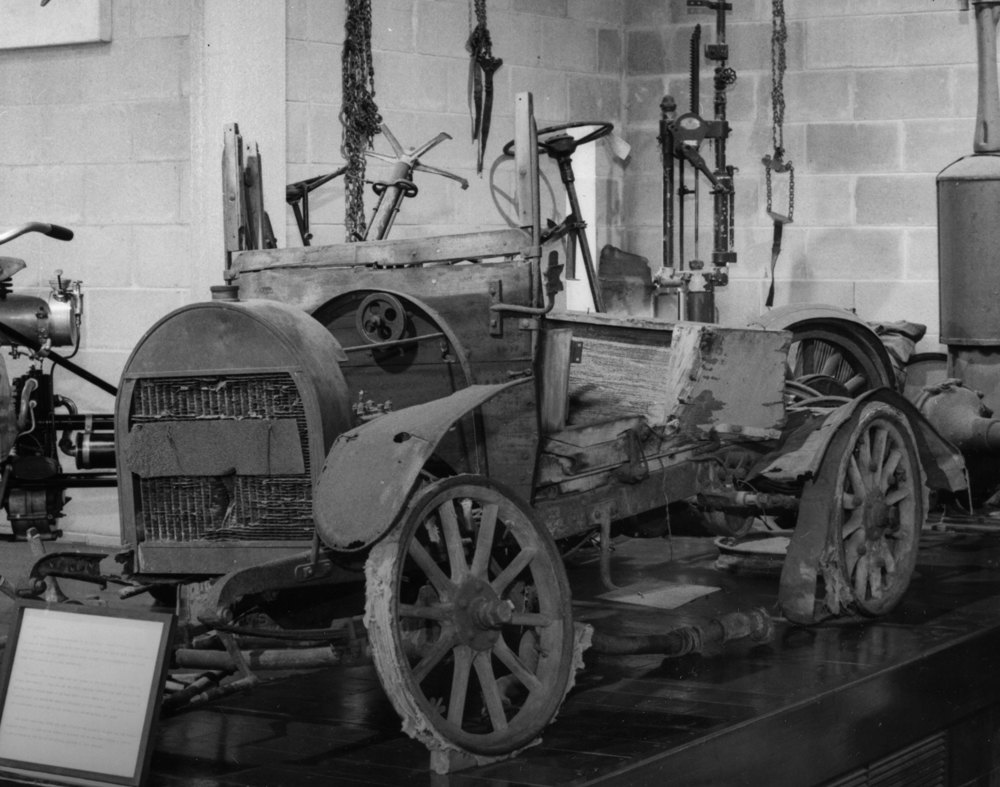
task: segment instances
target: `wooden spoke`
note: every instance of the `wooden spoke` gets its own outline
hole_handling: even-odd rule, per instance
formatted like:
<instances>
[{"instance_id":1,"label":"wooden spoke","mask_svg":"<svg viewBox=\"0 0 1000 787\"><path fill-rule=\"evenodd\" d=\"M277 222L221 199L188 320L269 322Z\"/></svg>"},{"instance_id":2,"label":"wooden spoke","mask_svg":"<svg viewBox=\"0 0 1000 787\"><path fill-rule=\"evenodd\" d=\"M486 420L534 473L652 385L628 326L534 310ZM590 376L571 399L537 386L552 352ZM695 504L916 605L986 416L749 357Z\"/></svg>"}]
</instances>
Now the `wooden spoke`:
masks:
<instances>
[{"instance_id":1,"label":"wooden spoke","mask_svg":"<svg viewBox=\"0 0 1000 787\"><path fill-rule=\"evenodd\" d=\"M851 396L856 396L870 388L868 379L865 375L857 374L849 378L843 385Z\"/></svg>"},{"instance_id":2,"label":"wooden spoke","mask_svg":"<svg viewBox=\"0 0 1000 787\"><path fill-rule=\"evenodd\" d=\"M483 506L482 515L476 539L475 551L470 569L472 575L479 578L485 578L492 550L498 511L498 506L492 503Z\"/></svg>"},{"instance_id":3,"label":"wooden spoke","mask_svg":"<svg viewBox=\"0 0 1000 787\"><path fill-rule=\"evenodd\" d=\"M877 429L872 449L872 471L874 472L880 467L884 467L889 436L887 429Z\"/></svg>"},{"instance_id":4,"label":"wooden spoke","mask_svg":"<svg viewBox=\"0 0 1000 787\"><path fill-rule=\"evenodd\" d=\"M860 469L856 458L852 454L848 460L848 464L847 473L854 493L863 496L868 490L868 485L865 481Z\"/></svg>"},{"instance_id":5,"label":"wooden spoke","mask_svg":"<svg viewBox=\"0 0 1000 787\"><path fill-rule=\"evenodd\" d=\"M541 683L533 673L525 666L514 652L510 650L503 638L499 638L494 648L494 653L498 658L522 684L530 691L541 689Z\"/></svg>"},{"instance_id":6,"label":"wooden spoke","mask_svg":"<svg viewBox=\"0 0 1000 787\"><path fill-rule=\"evenodd\" d=\"M478 653L473 662L474 667L478 678L483 698L494 731L504 730L507 726L507 721L499 688L492 665L490 651Z\"/></svg>"},{"instance_id":7,"label":"wooden spoke","mask_svg":"<svg viewBox=\"0 0 1000 787\"><path fill-rule=\"evenodd\" d=\"M881 489L884 491L888 489L891 481L900 463L903 459L903 455L901 451L897 449L892 449L889 454L882 469L880 480Z\"/></svg>"},{"instance_id":8,"label":"wooden spoke","mask_svg":"<svg viewBox=\"0 0 1000 787\"><path fill-rule=\"evenodd\" d=\"M457 519L453 502L449 500L442 503L437 510L441 523L451 569L451 578L453 582L460 582L468 572L468 567L463 549L462 538Z\"/></svg>"},{"instance_id":9,"label":"wooden spoke","mask_svg":"<svg viewBox=\"0 0 1000 787\"><path fill-rule=\"evenodd\" d=\"M455 632L442 633L442 636L435 642L424 656L412 669L413 674L418 684L422 682L433 668L452 650L457 643Z\"/></svg>"},{"instance_id":10,"label":"wooden spoke","mask_svg":"<svg viewBox=\"0 0 1000 787\"><path fill-rule=\"evenodd\" d=\"M896 506L912 495L912 489L907 486L901 486L885 495L885 501L888 506Z\"/></svg>"},{"instance_id":11,"label":"wooden spoke","mask_svg":"<svg viewBox=\"0 0 1000 787\"><path fill-rule=\"evenodd\" d=\"M449 597L454 588L453 584L441 570L420 542L413 540L408 546L408 551L410 555L417 563L442 598Z\"/></svg>"},{"instance_id":12,"label":"wooden spoke","mask_svg":"<svg viewBox=\"0 0 1000 787\"><path fill-rule=\"evenodd\" d=\"M498 595L502 595L508 586L521 572L525 570L535 558L537 551L533 548L525 548L518 554L502 572L499 576L495 577L491 584L493 589Z\"/></svg>"},{"instance_id":13,"label":"wooden spoke","mask_svg":"<svg viewBox=\"0 0 1000 787\"><path fill-rule=\"evenodd\" d=\"M842 538L847 538L864 526L864 520L863 511L855 508L852 512L851 516L844 522L841 534Z\"/></svg>"},{"instance_id":14,"label":"wooden spoke","mask_svg":"<svg viewBox=\"0 0 1000 787\"><path fill-rule=\"evenodd\" d=\"M454 650L454 663L451 688L447 718L451 723L460 725L463 719L473 656L473 651L468 646L460 646Z\"/></svg>"}]
</instances>

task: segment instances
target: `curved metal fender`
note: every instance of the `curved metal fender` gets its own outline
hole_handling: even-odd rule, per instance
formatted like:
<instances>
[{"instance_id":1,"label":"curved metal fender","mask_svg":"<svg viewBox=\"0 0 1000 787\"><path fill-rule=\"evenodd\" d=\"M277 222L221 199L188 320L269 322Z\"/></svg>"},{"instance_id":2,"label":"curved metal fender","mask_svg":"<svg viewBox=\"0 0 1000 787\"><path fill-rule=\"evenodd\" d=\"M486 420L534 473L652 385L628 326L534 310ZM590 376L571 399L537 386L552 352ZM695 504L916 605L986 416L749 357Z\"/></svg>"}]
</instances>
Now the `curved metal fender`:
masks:
<instances>
[{"instance_id":1,"label":"curved metal fender","mask_svg":"<svg viewBox=\"0 0 1000 787\"><path fill-rule=\"evenodd\" d=\"M419 473L449 428L465 415L511 387L525 383L532 378L521 378L507 383L488 385L472 385L443 398L389 413L341 434L335 441L328 454L313 496L313 516L319 536L329 548L342 552L355 552L370 546L394 525L409 498Z\"/></svg>"},{"instance_id":2,"label":"curved metal fender","mask_svg":"<svg viewBox=\"0 0 1000 787\"><path fill-rule=\"evenodd\" d=\"M927 483L930 488L955 492L969 487L964 460L960 451L938 433L930 422L904 396L887 388L879 388L865 393L834 410L816 426L814 422L805 427L812 430L803 438L797 440L795 434L785 441L786 445L792 444L797 446L773 459L755 474L777 481L797 482L804 478L815 477L831 442L839 430L861 406L868 402L875 401L886 403L901 411L913 427L921 462L927 475Z\"/></svg>"}]
</instances>

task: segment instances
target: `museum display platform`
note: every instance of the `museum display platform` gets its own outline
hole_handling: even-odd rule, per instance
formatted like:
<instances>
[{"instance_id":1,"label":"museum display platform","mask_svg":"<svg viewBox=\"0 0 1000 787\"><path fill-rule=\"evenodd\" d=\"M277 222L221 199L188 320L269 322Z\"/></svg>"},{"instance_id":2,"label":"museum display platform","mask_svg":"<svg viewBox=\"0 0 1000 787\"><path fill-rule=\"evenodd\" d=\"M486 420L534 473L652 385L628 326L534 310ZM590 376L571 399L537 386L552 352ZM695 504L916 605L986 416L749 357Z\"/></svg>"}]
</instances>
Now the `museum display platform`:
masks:
<instances>
[{"instance_id":1,"label":"museum display platform","mask_svg":"<svg viewBox=\"0 0 1000 787\"><path fill-rule=\"evenodd\" d=\"M261 672L261 686L162 718L156 733L148 787L265 785L269 787L323 785L630 785L853 785L988 784L1000 767L1000 535L929 532L923 537L917 571L903 603L888 617L878 621L837 623L805 629L777 620L773 642L739 641L703 654L670 659L659 656L611 656L587 651L586 664L559 715L538 744L512 759L441 776L431 773L427 749L405 736L372 667L335 667L275 678ZM776 615L777 578L715 569L718 551L711 538L677 537L670 539L622 539L616 542L611 571L616 584L646 589L630 603L603 598L596 553L569 567L576 617L607 633L644 634L701 622L727 612L762 607ZM670 610L644 605L663 601L655 588L684 592L717 589ZM31 563L23 544L5 544L4 567L21 551Z\"/></svg>"}]
</instances>

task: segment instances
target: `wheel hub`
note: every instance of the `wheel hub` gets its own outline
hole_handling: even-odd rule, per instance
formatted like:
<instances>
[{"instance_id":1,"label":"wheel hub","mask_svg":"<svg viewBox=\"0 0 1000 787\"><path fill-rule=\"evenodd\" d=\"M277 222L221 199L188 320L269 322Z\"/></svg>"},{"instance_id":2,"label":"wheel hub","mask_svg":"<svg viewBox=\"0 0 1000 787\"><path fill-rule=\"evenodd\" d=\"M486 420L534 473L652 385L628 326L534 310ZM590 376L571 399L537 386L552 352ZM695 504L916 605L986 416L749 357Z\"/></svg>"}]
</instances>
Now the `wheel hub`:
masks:
<instances>
[{"instance_id":1,"label":"wheel hub","mask_svg":"<svg viewBox=\"0 0 1000 787\"><path fill-rule=\"evenodd\" d=\"M473 649L481 651L491 649L498 639L501 627L511 621L513 613L513 604L508 600L501 599L487 582L470 577L461 584L454 600L454 620L459 640Z\"/></svg>"}]
</instances>

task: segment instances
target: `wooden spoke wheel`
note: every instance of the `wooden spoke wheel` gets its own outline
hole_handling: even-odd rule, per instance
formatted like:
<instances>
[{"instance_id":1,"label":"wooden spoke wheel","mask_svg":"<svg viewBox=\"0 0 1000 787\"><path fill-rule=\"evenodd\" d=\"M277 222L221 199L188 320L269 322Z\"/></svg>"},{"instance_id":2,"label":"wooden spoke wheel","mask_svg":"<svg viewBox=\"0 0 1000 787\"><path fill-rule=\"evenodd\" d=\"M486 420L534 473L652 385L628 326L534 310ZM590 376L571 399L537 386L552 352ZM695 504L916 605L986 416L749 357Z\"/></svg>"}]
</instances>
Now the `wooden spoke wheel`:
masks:
<instances>
[{"instance_id":1,"label":"wooden spoke wheel","mask_svg":"<svg viewBox=\"0 0 1000 787\"><path fill-rule=\"evenodd\" d=\"M833 492L830 509L830 545L835 552L844 590L851 606L863 614L873 616L887 613L899 602L909 584L915 565L926 508L926 487L913 433L906 419L896 408L880 403L868 403L856 415L847 434L837 438L831 446L820 474L834 473ZM837 612L839 603L835 601L832 611Z\"/></svg>"},{"instance_id":2,"label":"wooden spoke wheel","mask_svg":"<svg viewBox=\"0 0 1000 787\"><path fill-rule=\"evenodd\" d=\"M570 591L563 566L550 534L535 522L527 508L485 477L464 475L436 481L418 492L401 521L372 551L368 560L366 622L378 674L407 731L433 748L444 743L481 755L501 755L516 751L534 741L559 709L568 685L574 657Z\"/></svg>"},{"instance_id":3,"label":"wooden spoke wheel","mask_svg":"<svg viewBox=\"0 0 1000 787\"><path fill-rule=\"evenodd\" d=\"M824 394L836 394L853 397L872 389L885 386L895 388L894 373L886 352L877 338L866 327L832 320L814 319L792 325L789 329L793 333L789 357L788 378L800 381Z\"/></svg>"}]
</instances>

